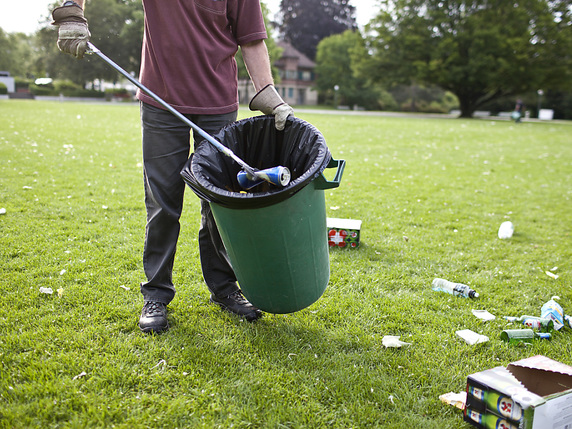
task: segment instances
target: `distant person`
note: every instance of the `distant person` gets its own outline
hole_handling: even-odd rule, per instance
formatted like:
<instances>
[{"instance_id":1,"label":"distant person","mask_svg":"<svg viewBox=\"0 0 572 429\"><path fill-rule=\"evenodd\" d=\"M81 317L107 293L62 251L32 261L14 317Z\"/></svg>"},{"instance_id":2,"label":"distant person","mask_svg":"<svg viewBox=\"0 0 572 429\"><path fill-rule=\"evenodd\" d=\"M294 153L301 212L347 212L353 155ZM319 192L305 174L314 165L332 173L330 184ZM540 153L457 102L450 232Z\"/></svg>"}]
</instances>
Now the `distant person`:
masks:
<instances>
[{"instance_id":1,"label":"distant person","mask_svg":"<svg viewBox=\"0 0 572 429\"><path fill-rule=\"evenodd\" d=\"M240 45L247 69L257 92L255 105L264 113L274 115L276 128L281 131L293 109L281 99L274 87L269 57L265 41L267 35L259 0L142 0L145 18L140 79L144 85L211 135L237 119L238 102L236 53ZM140 284L144 302L139 321L140 331L158 333L168 329L167 306L175 296L172 273L179 232L185 185L179 173L188 159L190 150L190 128L140 89L137 94L141 108L143 163L147 220L143 257L143 265L147 281ZM208 203L201 200L202 219L198 239L202 272L205 282L211 293L210 301L252 322L262 316L262 312L246 300L239 288ZM84 0L68 1L53 11L54 24L59 27L57 44L59 49L78 58L84 57L90 35L83 11ZM195 145L204 139L195 133Z\"/></svg>"},{"instance_id":2,"label":"distant person","mask_svg":"<svg viewBox=\"0 0 572 429\"><path fill-rule=\"evenodd\" d=\"M525 107L523 102L521 99L517 99L515 107L512 116L515 122L517 123L521 122L522 117L524 114Z\"/></svg>"}]
</instances>

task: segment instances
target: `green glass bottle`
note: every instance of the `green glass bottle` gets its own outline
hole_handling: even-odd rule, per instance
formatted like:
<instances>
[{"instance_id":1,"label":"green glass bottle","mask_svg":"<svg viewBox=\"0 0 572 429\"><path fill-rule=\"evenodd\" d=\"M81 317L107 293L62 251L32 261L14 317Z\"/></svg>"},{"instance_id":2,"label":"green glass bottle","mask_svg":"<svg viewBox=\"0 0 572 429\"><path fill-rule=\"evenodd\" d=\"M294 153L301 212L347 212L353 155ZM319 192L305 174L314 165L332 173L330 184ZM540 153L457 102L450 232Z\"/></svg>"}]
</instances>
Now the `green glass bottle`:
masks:
<instances>
[{"instance_id":1,"label":"green glass bottle","mask_svg":"<svg viewBox=\"0 0 572 429\"><path fill-rule=\"evenodd\" d=\"M493 414L485 413L481 413L471 409L467 407L466 411L466 415L472 420L480 424L488 429L518 429L518 426L506 420L505 418L499 417Z\"/></svg>"},{"instance_id":2,"label":"green glass bottle","mask_svg":"<svg viewBox=\"0 0 572 429\"><path fill-rule=\"evenodd\" d=\"M480 389L473 386L469 386L469 394L481 401L485 403L490 410L498 413L502 416L515 421L519 421L523 415L523 411L521 406L513 401L510 397L500 394L494 391L489 391Z\"/></svg>"},{"instance_id":3,"label":"green glass bottle","mask_svg":"<svg viewBox=\"0 0 572 429\"><path fill-rule=\"evenodd\" d=\"M510 330L503 330L500 336L501 340L502 340L511 344L515 344L523 342L531 342L536 339L544 339L551 340L551 333L540 333L536 332L531 329L512 329Z\"/></svg>"},{"instance_id":4,"label":"green glass bottle","mask_svg":"<svg viewBox=\"0 0 572 429\"><path fill-rule=\"evenodd\" d=\"M519 317L512 317L506 316L504 317L507 321L512 322L521 322L525 327L532 329L536 329L545 332L550 332L554 330L554 321L549 318L543 318L535 316L524 315Z\"/></svg>"}]
</instances>

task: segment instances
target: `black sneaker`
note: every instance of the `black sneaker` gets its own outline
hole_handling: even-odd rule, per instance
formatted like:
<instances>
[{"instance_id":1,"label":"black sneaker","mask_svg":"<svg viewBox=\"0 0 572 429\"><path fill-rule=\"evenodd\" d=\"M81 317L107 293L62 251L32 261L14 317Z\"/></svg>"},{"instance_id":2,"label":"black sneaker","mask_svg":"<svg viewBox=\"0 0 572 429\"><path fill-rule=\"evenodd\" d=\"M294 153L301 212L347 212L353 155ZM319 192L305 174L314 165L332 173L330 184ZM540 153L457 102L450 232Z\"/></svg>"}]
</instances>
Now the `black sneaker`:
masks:
<instances>
[{"instance_id":1,"label":"black sneaker","mask_svg":"<svg viewBox=\"0 0 572 429\"><path fill-rule=\"evenodd\" d=\"M210 302L219 305L224 310L245 318L248 322L252 322L262 317L262 311L255 307L245 298L240 290L237 291L226 297L218 297L214 295L211 295Z\"/></svg>"},{"instance_id":2,"label":"black sneaker","mask_svg":"<svg viewBox=\"0 0 572 429\"><path fill-rule=\"evenodd\" d=\"M140 330L145 333L160 333L167 330L169 326L167 319L167 309L166 304L160 302L150 301L145 301L139 321Z\"/></svg>"}]
</instances>

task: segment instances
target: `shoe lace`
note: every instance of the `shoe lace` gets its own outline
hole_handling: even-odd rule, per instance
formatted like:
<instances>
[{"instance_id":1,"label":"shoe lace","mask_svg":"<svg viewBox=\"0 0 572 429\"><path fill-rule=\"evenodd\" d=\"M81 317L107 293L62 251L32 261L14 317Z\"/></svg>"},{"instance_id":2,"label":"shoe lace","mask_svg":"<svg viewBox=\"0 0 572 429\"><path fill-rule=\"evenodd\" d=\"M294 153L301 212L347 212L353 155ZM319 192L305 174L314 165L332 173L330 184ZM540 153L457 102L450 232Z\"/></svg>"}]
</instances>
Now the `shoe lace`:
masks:
<instances>
[{"instance_id":1,"label":"shoe lace","mask_svg":"<svg viewBox=\"0 0 572 429\"><path fill-rule=\"evenodd\" d=\"M229 295L229 298L231 298L237 302L237 303L245 305L248 304L250 304L243 295L241 291L239 290Z\"/></svg>"},{"instance_id":2,"label":"shoe lace","mask_svg":"<svg viewBox=\"0 0 572 429\"><path fill-rule=\"evenodd\" d=\"M160 302L159 302L150 301L146 302L144 306L145 312L146 314L151 315L155 313L160 313L164 310L165 304L164 304Z\"/></svg>"}]
</instances>

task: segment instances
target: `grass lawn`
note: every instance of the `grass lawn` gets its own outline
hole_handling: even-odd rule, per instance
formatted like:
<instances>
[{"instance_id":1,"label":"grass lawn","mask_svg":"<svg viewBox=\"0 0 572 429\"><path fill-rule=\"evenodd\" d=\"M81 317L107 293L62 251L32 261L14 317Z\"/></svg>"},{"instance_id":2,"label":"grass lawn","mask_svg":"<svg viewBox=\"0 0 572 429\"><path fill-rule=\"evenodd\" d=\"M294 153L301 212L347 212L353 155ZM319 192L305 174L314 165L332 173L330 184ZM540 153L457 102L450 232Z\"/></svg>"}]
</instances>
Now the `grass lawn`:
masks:
<instances>
[{"instance_id":1,"label":"grass lawn","mask_svg":"<svg viewBox=\"0 0 572 429\"><path fill-rule=\"evenodd\" d=\"M137 326L142 300L138 285L144 279L141 260L145 220L138 105L130 104L89 104L0 100L0 209L0 223L0 428L101 427L132 428L294 428L311 427L466 428L460 411L439 401L440 394L463 391L468 374L538 354L572 365L571 328L554 334L553 339L524 347L507 346L498 337L507 324L501 316L539 315L542 304L558 294L562 307L572 313L572 125L478 120L400 118L304 113L298 115L316 126L324 135L334 157L348 161L340 188L325 192L328 217L362 219L362 245L356 250L330 250L331 281L322 298L308 308L290 315L266 315L260 322L250 325L211 306L201 275L196 237L200 219L198 198L188 189L174 275L179 294L170 306L171 331L161 336L143 336ZM430 289L435 276L468 284L480 293L478 301L458 298ZM471 347L454 334L459 329L470 329L491 338L487 343ZM510 240L498 240L497 229L505 219L514 222L516 232ZM412 345L399 349L383 347L382 337L395 334ZM486 309L498 317L485 324L471 314L471 309ZM52 288L53 295L40 293L39 287Z\"/></svg>"}]
</instances>

